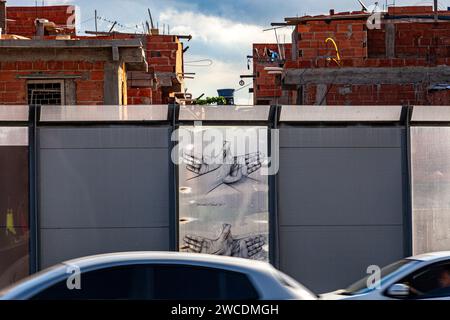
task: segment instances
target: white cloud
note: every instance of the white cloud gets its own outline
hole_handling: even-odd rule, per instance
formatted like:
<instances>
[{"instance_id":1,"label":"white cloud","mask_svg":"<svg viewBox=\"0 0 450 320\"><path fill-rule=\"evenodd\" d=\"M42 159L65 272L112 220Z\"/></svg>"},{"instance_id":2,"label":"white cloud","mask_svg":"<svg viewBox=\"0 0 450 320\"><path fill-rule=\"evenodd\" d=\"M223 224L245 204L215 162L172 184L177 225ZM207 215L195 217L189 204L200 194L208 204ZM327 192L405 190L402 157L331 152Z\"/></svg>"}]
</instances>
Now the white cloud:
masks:
<instances>
[{"instance_id":1,"label":"white cloud","mask_svg":"<svg viewBox=\"0 0 450 320\"><path fill-rule=\"evenodd\" d=\"M198 67L186 66L186 72L196 72L195 80L187 80L186 85L189 91L196 97L203 93L207 96L216 96L218 88L239 88L240 74L248 74L252 71L247 71L245 57L251 53L252 43L272 43L277 42L273 31L263 32L264 27L254 24L239 23L224 18L186 11L181 12L170 8L159 15L160 23L170 24L171 34L191 34L194 38L190 47L201 46L205 53L202 57L198 55L198 51L194 48L196 55L186 55L185 60L212 59L214 63L209 67ZM248 92L248 88L245 88L236 93L236 103L241 104L252 103L252 96ZM291 29L279 29L278 33L280 42L290 42Z\"/></svg>"},{"instance_id":2,"label":"white cloud","mask_svg":"<svg viewBox=\"0 0 450 320\"><path fill-rule=\"evenodd\" d=\"M191 94L192 92L194 99L204 93L207 96L217 96L217 89L226 88L239 88L239 76L242 72L239 63L216 60L210 67L186 67L186 72L195 72L196 74L194 80L186 80L186 86ZM246 88L236 93L236 104L252 104L252 98L248 93L248 89ZM194 60L202 58L197 56L191 56L188 58Z\"/></svg>"},{"instance_id":3,"label":"white cloud","mask_svg":"<svg viewBox=\"0 0 450 320\"><path fill-rule=\"evenodd\" d=\"M160 14L160 21L167 24L174 24L171 28L171 33L178 34L191 34L195 39L214 46L222 46L228 48L234 48L238 50L243 47L247 49L252 43L265 42L276 42L273 31L263 32L263 27L258 25L240 23L220 17L201 14L188 11L182 13L172 9L165 11ZM290 34L285 38L288 42L290 39Z\"/></svg>"}]
</instances>

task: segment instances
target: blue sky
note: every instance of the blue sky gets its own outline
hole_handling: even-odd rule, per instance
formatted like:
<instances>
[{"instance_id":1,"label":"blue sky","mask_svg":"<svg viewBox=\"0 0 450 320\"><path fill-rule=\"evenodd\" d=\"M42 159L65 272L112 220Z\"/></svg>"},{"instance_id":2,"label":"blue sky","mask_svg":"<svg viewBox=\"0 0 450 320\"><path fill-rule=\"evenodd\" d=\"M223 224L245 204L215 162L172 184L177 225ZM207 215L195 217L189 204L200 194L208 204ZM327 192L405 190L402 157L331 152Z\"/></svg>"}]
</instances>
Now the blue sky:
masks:
<instances>
[{"instance_id":1,"label":"blue sky","mask_svg":"<svg viewBox=\"0 0 450 320\"><path fill-rule=\"evenodd\" d=\"M202 59L213 59L213 64L208 67L200 67L186 66L186 72L196 72L196 80L187 81L187 87L194 97L204 93L210 96L216 95L216 88L239 88L239 75L248 73L247 68L246 55L251 54L251 43L256 42L275 42L274 32L263 32L262 30L270 26L270 22L282 22L284 17L301 15L327 13L331 7L338 11L360 10L357 0L290 0L278 1L256 0L113 0L44 0L45 4L73 4L79 6L78 28L80 32L94 29L94 10L97 9L98 15L109 20L116 20L127 28L116 29L120 31L132 31L144 21L148 19L147 8L151 8L155 21L159 22L161 29L163 24L170 25L171 33L192 34L194 39L188 44L190 48L186 54L185 61L192 61ZM243 104L252 103L251 96L245 88L237 93L237 102ZM403 0L396 0L397 5L432 4L433 1ZM8 5L34 5L36 0L8 0ZM290 30L286 29L280 36L280 40L290 41ZM444 8L450 5L450 0L440 0L440 6ZM105 22L100 24L99 29L107 30L111 25ZM363 0L368 5L374 4L375 0ZM43 0L37 0L40 5ZM385 0L378 1L384 4Z\"/></svg>"}]
</instances>

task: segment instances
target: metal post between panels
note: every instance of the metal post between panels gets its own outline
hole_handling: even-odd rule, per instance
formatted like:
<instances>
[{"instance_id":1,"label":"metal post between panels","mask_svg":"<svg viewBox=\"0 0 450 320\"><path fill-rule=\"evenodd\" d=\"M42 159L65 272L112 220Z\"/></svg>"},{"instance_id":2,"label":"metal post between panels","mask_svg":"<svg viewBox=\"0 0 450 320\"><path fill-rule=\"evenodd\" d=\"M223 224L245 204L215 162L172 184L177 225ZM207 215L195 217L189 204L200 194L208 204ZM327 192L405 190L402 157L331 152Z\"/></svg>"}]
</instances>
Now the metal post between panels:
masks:
<instances>
[{"instance_id":1,"label":"metal post between panels","mask_svg":"<svg viewBox=\"0 0 450 320\"><path fill-rule=\"evenodd\" d=\"M32 104L29 108L28 135L29 139L29 206L29 229L30 235L29 242L30 246L29 251L30 257L29 261L30 273L36 273L39 269L39 222L37 208L37 166L36 162L37 156L37 140L36 133L37 127L37 120L39 111L39 107Z\"/></svg>"},{"instance_id":2,"label":"metal post between panels","mask_svg":"<svg viewBox=\"0 0 450 320\"><path fill-rule=\"evenodd\" d=\"M409 256L413 255L413 234L412 230L413 226L413 221L412 216L413 216L412 179L412 165L411 134L411 123L413 108L413 106L408 105L406 108L406 117L405 121L406 133L406 147L405 149L406 157L405 157L407 169L406 184L406 207L404 221L404 239L405 243L404 246L405 256Z\"/></svg>"},{"instance_id":3,"label":"metal post between panels","mask_svg":"<svg viewBox=\"0 0 450 320\"><path fill-rule=\"evenodd\" d=\"M279 231L278 208L278 173L269 176L269 260L276 268L280 268L280 246ZM275 105L271 106L270 115L268 126L268 148L273 166L273 156L278 153L274 151L274 148L279 148L279 145L274 145L272 139L274 136L274 130L278 130L278 122L281 106ZM274 160L279 162L279 159Z\"/></svg>"},{"instance_id":4,"label":"metal post between panels","mask_svg":"<svg viewBox=\"0 0 450 320\"><path fill-rule=\"evenodd\" d=\"M169 225L170 247L171 251L179 251L179 239L178 228L179 214L178 205L179 201L178 188L178 165L173 162L171 156L172 150L177 147L177 141L172 141L172 136L177 129L177 121L179 113L179 105L175 104L168 105L170 125L169 138L169 160L170 190L169 199L170 203L169 207L170 213Z\"/></svg>"}]
</instances>

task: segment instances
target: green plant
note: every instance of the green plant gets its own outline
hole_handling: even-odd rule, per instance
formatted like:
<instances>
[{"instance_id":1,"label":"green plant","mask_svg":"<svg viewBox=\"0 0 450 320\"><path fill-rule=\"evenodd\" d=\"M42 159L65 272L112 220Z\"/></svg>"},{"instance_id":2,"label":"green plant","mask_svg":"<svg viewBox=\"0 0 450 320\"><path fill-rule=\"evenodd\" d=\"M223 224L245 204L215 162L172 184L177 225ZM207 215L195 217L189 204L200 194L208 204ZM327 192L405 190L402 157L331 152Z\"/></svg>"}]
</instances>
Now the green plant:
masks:
<instances>
[{"instance_id":1,"label":"green plant","mask_svg":"<svg viewBox=\"0 0 450 320\"><path fill-rule=\"evenodd\" d=\"M226 99L223 97L207 97L205 98L196 100L196 104L201 105L211 105L215 104L220 105L225 105L226 103Z\"/></svg>"}]
</instances>

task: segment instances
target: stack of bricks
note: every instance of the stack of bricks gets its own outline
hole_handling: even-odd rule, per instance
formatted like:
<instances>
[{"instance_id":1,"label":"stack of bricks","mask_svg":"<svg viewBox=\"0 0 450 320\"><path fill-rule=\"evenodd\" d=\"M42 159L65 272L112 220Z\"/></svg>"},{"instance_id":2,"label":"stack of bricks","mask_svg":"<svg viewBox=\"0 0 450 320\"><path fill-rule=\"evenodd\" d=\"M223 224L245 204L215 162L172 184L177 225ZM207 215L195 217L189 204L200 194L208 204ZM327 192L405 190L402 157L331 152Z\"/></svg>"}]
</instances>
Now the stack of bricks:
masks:
<instances>
[{"instance_id":1,"label":"stack of bricks","mask_svg":"<svg viewBox=\"0 0 450 320\"><path fill-rule=\"evenodd\" d=\"M144 41L146 57L149 67L147 75L137 72L128 72L128 104L164 104L168 103L168 95L161 82L163 80L157 76L163 74L168 74L168 78L176 78L177 68L177 64L183 63L178 60L177 56L183 48L175 36L169 35L145 35L143 41ZM177 91L175 87L173 91ZM170 89L166 91L171 91Z\"/></svg>"},{"instance_id":2,"label":"stack of bricks","mask_svg":"<svg viewBox=\"0 0 450 320\"><path fill-rule=\"evenodd\" d=\"M76 35L75 24L75 6L44 6L32 7L34 6L26 7L11 7L7 6L7 34L18 35L31 38L36 35L35 19L46 19L51 22L55 23L57 27L62 29L61 34L68 35Z\"/></svg>"},{"instance_id":3,"label":"stack of bricks","mask_svg":"<svg viewBox=\"0 0 450 320\"><path fill-rule=\"evenodd\" d=\"M0 62L0 100L2 104L27 104L27 93L26 80L20 77L25 76L33 73L58 74L62 72L75 76L80 76L80 78L75 79L77 104L96 105L103 104L104 98L104 92L103 88L104 82L104 62L70 61L39 61Z\"/></svg>"},{"instance_id":4,"label":"stack of bricks","mask_svg":"<svg viewBox=\"0 0 450 320\"><path fill-rule=\"evenodd\" d=\"M177 63L183 63L178 60L177 56L183 49L176 37L168 35L154 35L152 36L147 36L146 43L146 55L149 68L149 72L157 75L161 73L168 73L175 77L177 76ZM157 83L152 92L152 100L153 104L163 104L168 103L168 96L163 94L163 90L161 86L162 83ZM182 68L178 71L182 73ZM160 81L157 76L156 81Z\"/></svg>"},{"instance_id":5,"label":"stack of bricks","mask_svg":"<svg viewBox=\"0 0 450 320\"><path fill-rule=\"evenodd\" d=\"M131 71L127 73L127 101L129 105L152 104L167 104L169 101L169 95L171 91L175 92L181 90L181 87L173 86L167 86L166 82L162 87L162 74L166 74L166 78L173 78L177 77L177 72L183 72L182 63L182 46L177 37L173 35L147 35L113 34L110 36L98 36L97 39L121 39L140 38L144 46L146 58L148 65L148 72L139 72Z\"/></svg>"}]
</instances>

